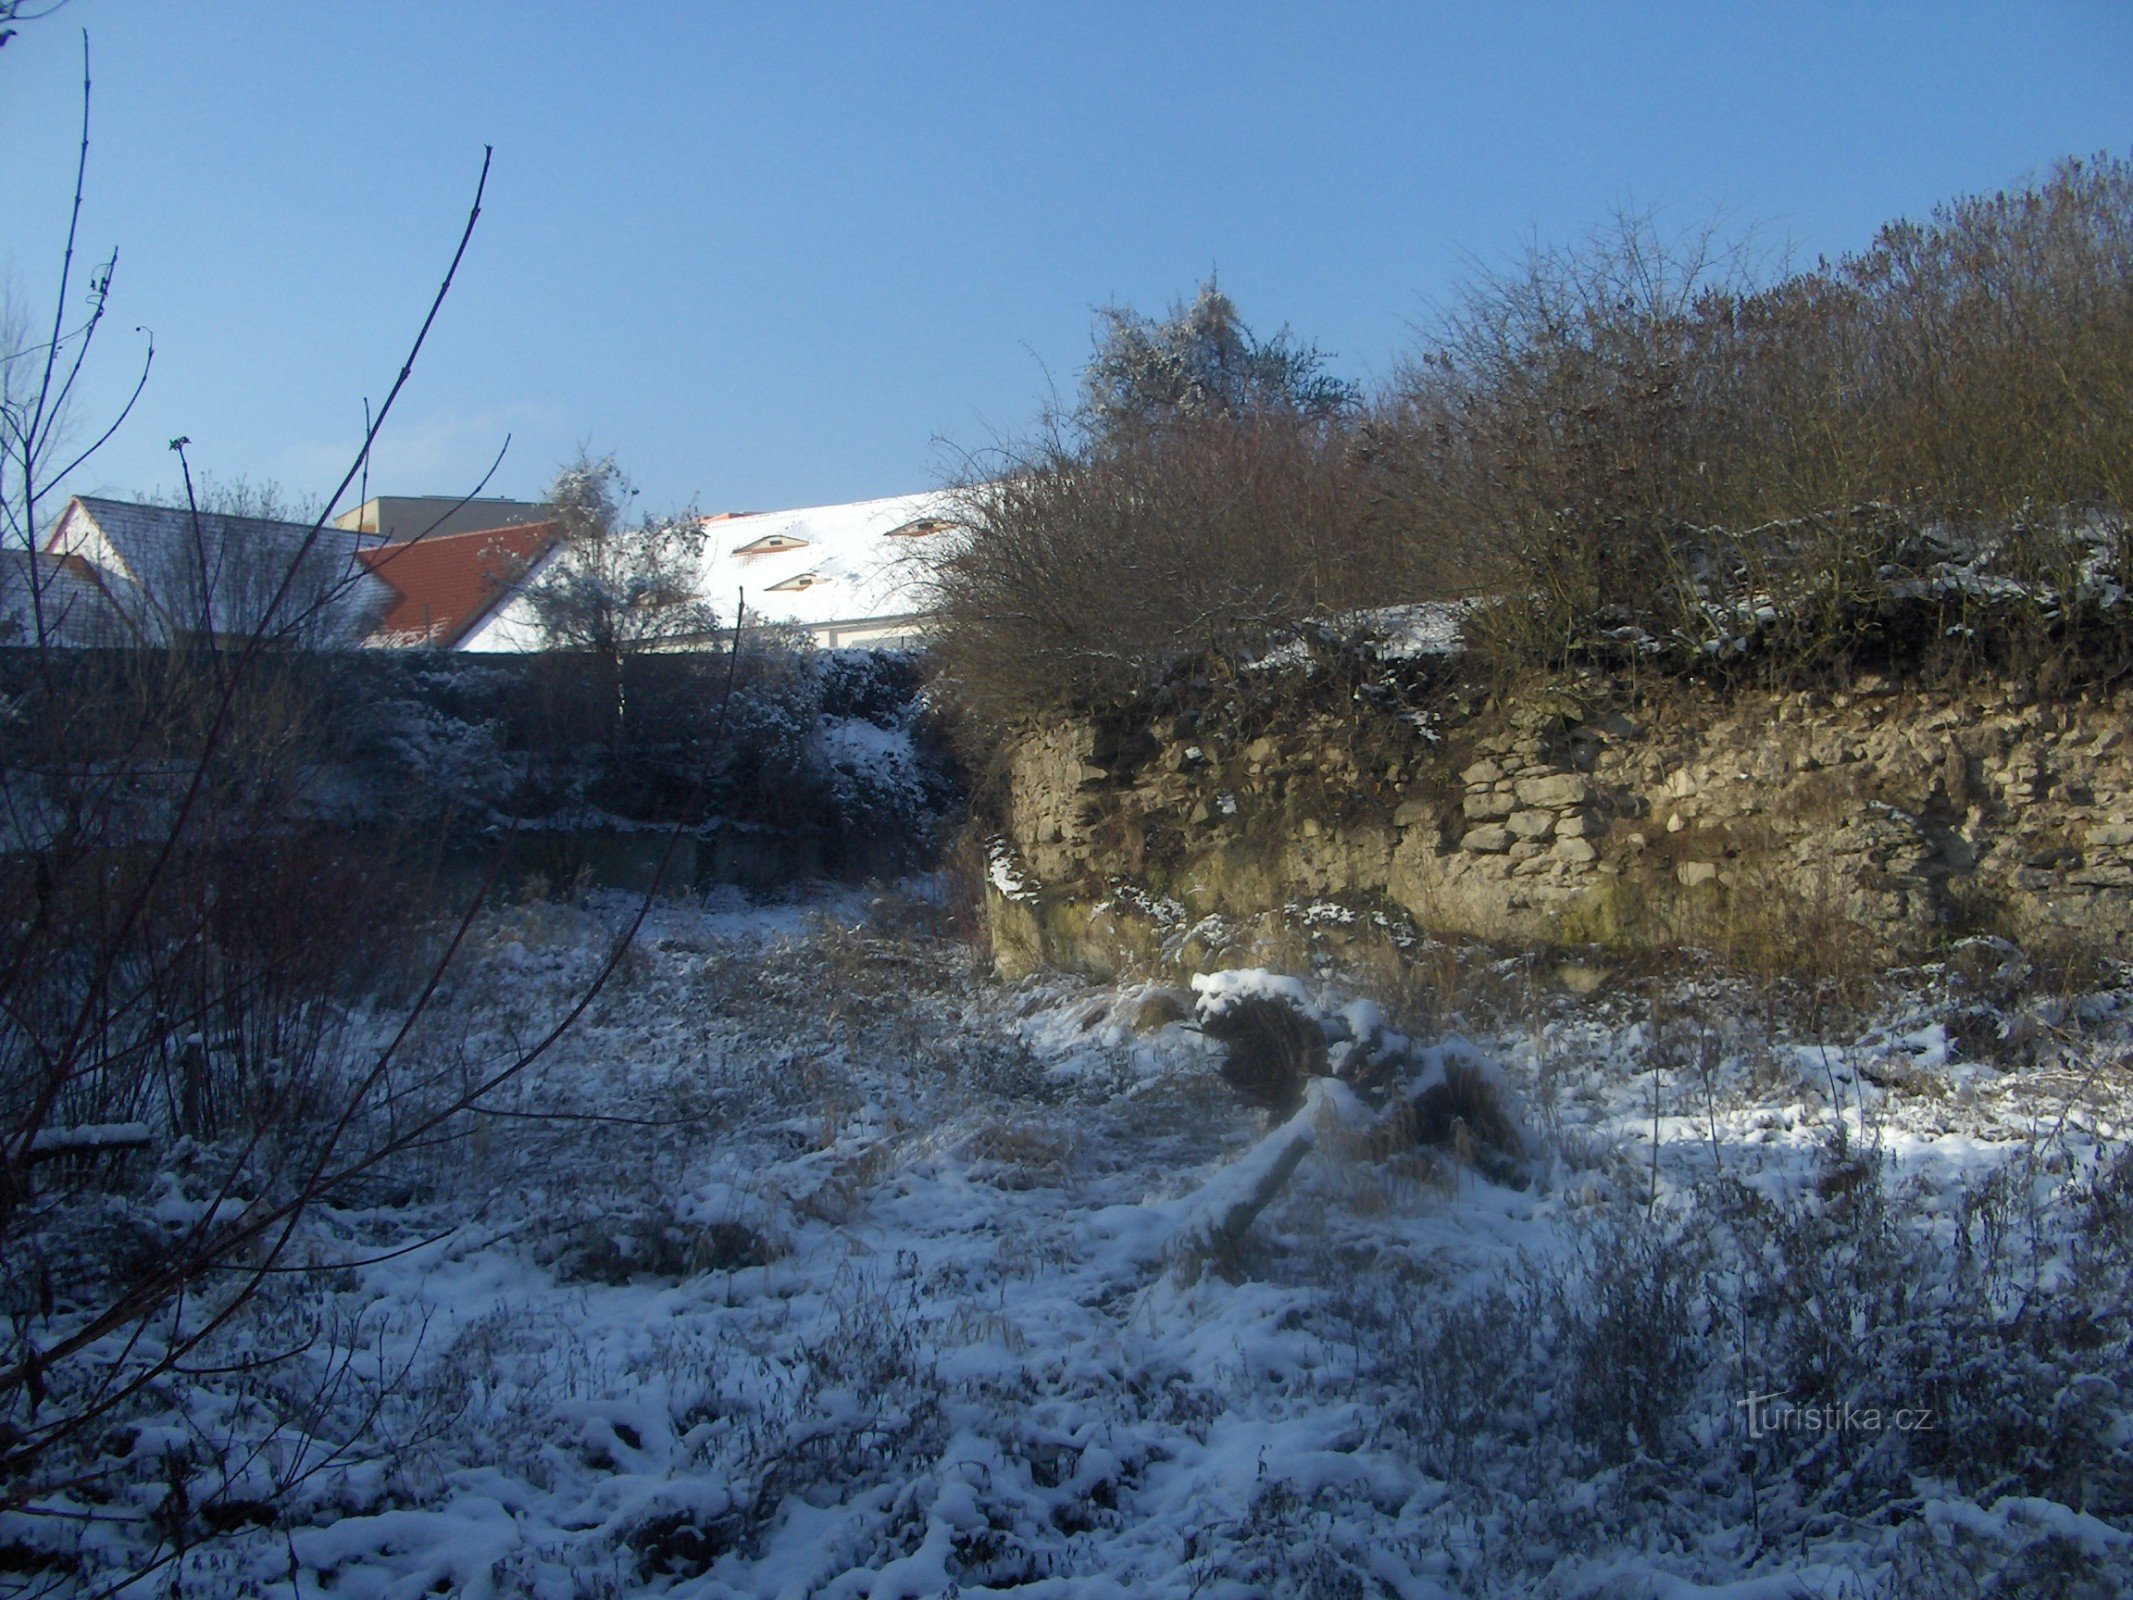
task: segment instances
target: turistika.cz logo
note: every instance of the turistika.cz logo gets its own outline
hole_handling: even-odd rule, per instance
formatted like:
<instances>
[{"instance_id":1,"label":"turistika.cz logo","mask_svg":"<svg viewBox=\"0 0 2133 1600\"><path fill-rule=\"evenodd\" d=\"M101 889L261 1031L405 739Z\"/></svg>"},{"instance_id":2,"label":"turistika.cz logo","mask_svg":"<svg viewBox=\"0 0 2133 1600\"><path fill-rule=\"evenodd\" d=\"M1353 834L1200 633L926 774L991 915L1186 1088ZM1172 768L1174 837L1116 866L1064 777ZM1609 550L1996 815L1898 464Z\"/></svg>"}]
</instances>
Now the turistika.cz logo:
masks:
<instances>
[{"instance_id":1,"label":"turistika.cz logo","mask_svg":"<svg viewBox=\"0 0 2133 1600\"><path fill-rule=\"evenodd\" d=\"M1734 1403L1745 1414L1748 1434L1751 1439L1788 1434L1816 1434L1845 1431L1880 1432L1888 1428L1900 1432L1934 1431L1936 1425L1932 1408L1910 1407L1887 1409L1844 1402L1804 1404L1791 1401L1783 1392L1750 1396Z\"/></svg>"}]
</instances>

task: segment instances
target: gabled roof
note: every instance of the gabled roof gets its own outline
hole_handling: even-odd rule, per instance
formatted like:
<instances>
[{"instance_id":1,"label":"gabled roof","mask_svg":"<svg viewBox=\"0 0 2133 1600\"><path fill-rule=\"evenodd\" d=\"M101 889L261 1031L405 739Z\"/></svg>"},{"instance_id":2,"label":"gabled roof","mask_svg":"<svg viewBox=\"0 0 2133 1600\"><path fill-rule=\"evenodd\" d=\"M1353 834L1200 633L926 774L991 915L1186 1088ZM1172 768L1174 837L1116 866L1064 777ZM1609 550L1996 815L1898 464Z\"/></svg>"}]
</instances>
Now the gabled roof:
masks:
<instances>
[{"instance_id":1,"label":"gabled roof","mask_svg":"<svg viewBox=\"0 0 2133 1600\"><path fill-rule=\"evenodd\" d=\"M85 560L11 548L0 549L0 646L35 646L41 637L46 644L67 648L109 648L135 644L138 639L122 608L114 601Z\"/></svg>"},{"instance_id":2,"label":"gabled roof","mask_svg":"<svg viewBox=\"0 0 2133 1600\"><path fill-rule=\"evenodd\" d=\"M77 495L56 520L43 548L49 554L79 558L99 568L103 584L145 636L202 633L237 636L264 627L272 633L290 632L314 643L352 643L367 631L371 618L390 596L356 561L357 552L379 544L377 536L333 528Z\"/></svg>"},{"instance_id":3,"label":"gabled roof","mask_svg":"<svg viewBox=\"0 0 2133 1600\"><path fill-rule=\"evenodd\" d=\"M690 589L730 624L737 596L745 594L749 621L812 630L818 637L887 636L903 633L928 610L929 559L951 548L957 513L952 495L923 493L852 503L764 513L723 513L699 519L705 537ZM459 648L480 651L523 651L544 649L544 634L523 584L515 594L462 634Z\"/></svg>"},{"instance_id":4,"label":"gabled roof","mask_svg":"<svg viewBox=\"0 0 2133 1600\"><path fill-rule=\"evenodd\" d=\"M358 556L368 570L392 588L395 597L372 634L372 643L451 648L512 592L516 582L556 543L560 535L559 524L549 521L426 538L362 551Z\"/></svg>"},{"instance_id":5,"label":"gabled roof","mask_svg":"<svg viewBox=\"0 0 2133 1600\"><path fill-rule=\"evenodd\" d=\"M496 497L470 498L455 496L402 496L380 495L335 516L332 521L337 528L376 534L396 542L527 525L553 519L556 509L552 503L521 501Z\"/></svg>"}]
</instances>

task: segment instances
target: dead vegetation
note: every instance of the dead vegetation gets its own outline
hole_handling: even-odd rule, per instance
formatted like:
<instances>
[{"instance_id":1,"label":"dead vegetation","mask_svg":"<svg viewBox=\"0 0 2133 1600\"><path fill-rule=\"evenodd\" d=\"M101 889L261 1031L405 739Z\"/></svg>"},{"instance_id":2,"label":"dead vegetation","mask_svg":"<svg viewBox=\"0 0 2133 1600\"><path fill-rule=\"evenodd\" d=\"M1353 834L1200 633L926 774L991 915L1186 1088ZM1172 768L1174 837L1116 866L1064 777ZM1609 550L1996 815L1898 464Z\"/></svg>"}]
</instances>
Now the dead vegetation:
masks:
<instances>
[{"instance_id":1,"label":"dead vegetation","mask_svg":"<svg viewBox=\"0 0 2133 1600\"><path fill-rule=\"evenodd\" d=\"M1286 399L1154 411L1128 428L1087 409L985 467L966 497L970 537L940 575L942 681L981 744L1033 718L1133 704L1177 672L1246 687L1234 668L1310 627L1368 608L1465 595L1486 599L1467 629L1497 670L1552 670L1573 659L1765 684L1876 670L1943 678L2017 672L2049 695L2122 674L2133 660L2123 595L2133 574L2125 517L2133 408L2133 166L2110 155L2063 163L2031 186L1949 202L1923 222L1892 222L1858 254L1792 271L1710 229L1672 236L1642 216L1473 280L1385 392L1366 405L1310 408Z\"/></svg>"}]
</instances>

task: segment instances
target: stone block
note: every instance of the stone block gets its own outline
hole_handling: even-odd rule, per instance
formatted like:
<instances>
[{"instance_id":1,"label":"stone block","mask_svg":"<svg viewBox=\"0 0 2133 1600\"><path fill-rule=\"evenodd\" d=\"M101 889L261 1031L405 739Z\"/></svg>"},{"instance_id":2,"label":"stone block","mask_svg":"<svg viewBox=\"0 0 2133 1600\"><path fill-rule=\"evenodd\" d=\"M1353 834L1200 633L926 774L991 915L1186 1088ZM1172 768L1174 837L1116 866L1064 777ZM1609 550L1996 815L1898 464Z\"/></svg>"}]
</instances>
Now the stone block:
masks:
<instances>
[{"instance_id":1,"label":"stone block","mask_svg":"<svg viewBox=\"0 0 2133 1600\"><path fill-rule=\"evenodd\" d=\"M1495 761L1484 758L1467 767L1461 774L1462 781L1471 787L1493 783L1504 776L1503 768Z\"/></svg>"},{"instance_id":2,"label":"stone block","mask_svg":"<svg viewBox=\"0 0 2133 1600\"><path fill-rule=\"evenodd\" d=\"M1587 864L1596 859L1597 852L1594 846L1583 837L1560 837L1554 842L1553 853L1558 859L1574 864Z\"/></svg>"},{"instance_id":3,"label":"stone block","mask_svg":"<svg viewBox=\"0 0 2133 1600\"><path fill-rule=\"evenodd\" d=\"M1498 854L1506 852L1512 843L1512 836L1506 827L1498 825L1486 825L1471 830L1461 838L1460 845L1462 850L1485 854Z\"/></svg>"},{"instance_id":4,"label":"stone block","mask_svg":"<svg viewBox=\"0 0 2133 1600\"><path fill-rule=\"evenodd\" d=\"M1469 791L1463 798L1462 807L1464 814L1471 819L1490 820L1506 816L1516 809L1516 803L1512 796Z\"/></svg>"},{"instance_id":5,"label":"stone block","mask_svg":"<svg viewBox=\"0 0 2133 1600\"><path fill-rule=\"evenodd\" d=\"M1553 811L1530 809L1515 812L1508 817L1506 825L1513 834L1523 839L1544 839L1555 831L1557 819Z\"/></svg>"},{"instance_id":6,"label":"stone block","mask_svg":"<svg viewBox=\"0 0 2133 1600\"><path fill-rule=\"evenodd\" d=\"M2069 875L2067 881L2073 887L2122 889L2133 886L2133 864L2104 861L2091 863Z\"/></svg>"},{"instance_id":7,"label":"stone block","mask_svg":"<svg viewBox=\"0 0 2133 1600\"><path fill-rule=\"evenodd\" d=\"M1680 863L1676 870L1677 881L1683 886L1692 888L1714 881L1718 875L1718 868L1714 863L1692 861Z\"/></svg>"},{"instance_id":8,"label":"stone block","mask_svg":"<svg viewBox=\"0 0 2133 1600\"><path fill-rule=\"evenodd\" d=\"M1427 823L1433 815L1433 809L1427 801L1419 798L1411 798L1402 802L1395 810L1393 817L1394 827L1403 829Z\"/></svg>"},{"instance_id":9,"label":"stone block","mask_svg":"<svg viewBox=\"0 0 2133 1600\"><path fill-rule=\"evenodd\" d=\"M1523 779L1515 786L1518 799L1528 808L1559 809L1581 804L1590 799L1592 791L1590 781L1579 773L1555 773L1539 777Z\"/></svg>"}]
</instances>

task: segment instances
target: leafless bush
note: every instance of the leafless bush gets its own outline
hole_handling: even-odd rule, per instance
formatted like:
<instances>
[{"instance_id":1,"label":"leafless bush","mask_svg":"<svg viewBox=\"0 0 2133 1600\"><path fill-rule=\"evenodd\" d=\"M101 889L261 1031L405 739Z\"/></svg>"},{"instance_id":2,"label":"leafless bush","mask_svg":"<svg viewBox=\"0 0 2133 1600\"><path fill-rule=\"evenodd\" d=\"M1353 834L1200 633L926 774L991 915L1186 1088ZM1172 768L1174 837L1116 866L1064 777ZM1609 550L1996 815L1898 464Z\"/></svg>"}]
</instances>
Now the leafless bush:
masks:
<instances>
[{"instance_id":1,"label":"leafless bush","mask_svg":"<svg viewBox=\"0 0 2133 1600\"><path fill-rule=\"evenodd\" d=\"M1681 1430L1708 1348L1702 1253L1690 1232L1667 1219L1619 1219L1595 1231L1589 1240L1591 1260L1583 1281L1584 1293L1567 1308L1566 1383L1571 1432L1610 1460L1665 1456Z\"/></svg>"},{"instance_id":2,"label":"leafless bush","mask_svg":"<svg viewBox=\"0 0 2133 1600\"><path fill-rule=\"evenodd\" d=\"M166 1562L218 1526L181 1478L146 1520L126 1497L149 1464L111 1459L111 1429L168 1400L163 1386L265 1370L282 1358L240 1335L274 1289L321 1269L303 1224L321 1202L346 1198L465 1123L471 1110L528 1066L590 1005L636 929L634 921L565 1013L503 1051L432 1058L409 1048L471 928L481 897L455 927L415 939L391 861L320 824L319 758L330 736L311 664L284 647L307 639L338 591L313 587L314 555L329 538L320 520L247 579L247 610L234 627L212 599L127 649L85 655L46 624L36 588L54 569L34 556L40 495L69 470L58 421L102 319L110 268L97 275L85 324L59 322L27 365L10 350L0 430L0 506L33 585L28 647L10 657L0 740L0 1315L0 1513L11 1528L69 1526L85 1494L131 1526L123 1542L136 1562ZM444 301L479 214L480 187L451 265L335 499L353 486ZM369 1009L406 961L405 1004ZM68 237L57 303L70 306L75 241ZM205 517L193 522L203 562L211 553Z\"/></svg>"},{"instance_id":3,"label":"leafless bush","mask_svg":"<svg viewBox=\"0 0 2133 1600\"><path fill-rule=\"evenodd\" d=\"M1893 223L1861 254L1766 281L1752 255L1707 228L1672 239L1638 216L1574 249L1537 251L1518 270L1479 278L1407 371L1373 431L1419 542L1493 550L1499 594L1480 631L1513 661L1554 662L1572 654L1653 653L1711 671L1763 666L1782 673L1876 652L1930 667L1995 656L2071 670L2121 670L2126 663L2124 610L2110 596L2126 577L2125 476L2133 451L2133 164L2106 157L2064 164L2036 187L1943 205L1926 224Z\"/></svg>"},{"instance_id":4,"label":"leafless bush","mask_svg":"<svg viewBox=\"0 0 2133 1600\"><path fill-rule=\"evenodd\" d=\"M2133 666L2125 479L2133 447L2133 163L2109 156L2066 163L2031 188L1943 205L1925 224L1893 223L1861 254L1774 277L1756 251L1708 227L1671 237L1645 216L1474 281L1376 405L1302 405L1287 365L1265 373L1199 302L1157 325L1119 313L1089 372L1087 403L1033 445L1011 450L964 494L968 539L938 575L943 680L974 726L992 733L1047 711L1130 703L1188 659L1228 670L1328 614L1419 599L1490 594L1469 631L1511 664L1551 666L1571 656L1631 657L1712 674L1800 675L1876 657L1931 672L2013 667L2053 681Z\"/></svg>"},{"instance_id":5,"label":"leafless bush","mask_svg":"<svg viewBox=\"0 0 2133 1600\"><path fill-rule=\"evenodd\" d=\"M1328 1044L1315 1018L1283 1000L1249 994L1203 1016L1201 1029L1225 1048L1220 1074L1244 1099L1277 1114L1287 1114L1301 1104L1309 1076L1325 1072Z\"/></svg>"},{"instance_id":6,"label":"leafless bush","mask_svg":"<svg viewBox=\"0 0 2133 1600\"><path fill-rule=\"evenodd\" d=\"M1146 693L1186 661L1237 683L1236 669L1317 618L1455 591L1470 575L1399 534L1370 452L1359 447L1357 392L1326 372L1324 354L1287 333L1257 339L1212 282L1160 322L1115 307L1104 312L1078 410L1050 415L1038 436L981 462L961 494L965 541L934 573L941 683L980 739L1050 710L1110 706Z\"/></svg>"},{"instance_id":7,"label":"leafless bush","mask_svg":"<svg viewBox=\"0 0 2133 1600\"><path fill-rule=\"evenodd\" d=\"M1415 595L1412 552L1376 512L1364 473L1341 428L1313 419L1269 417L1194 419L1079 450L1057 437L1013 459L962 495L968 538L937 570L938 650L943 681L958 709L982 728L1006 728L1048 708L1108 706L1145 694L1182 662L1198 658L1226 676L1314 618Z\"/></svg>"},{"instance_id":8,"label":"leafless bush","mask_svg":"<svg viewBox=\"0 0 2133 1600\"><path fill-rule=\"evenodd\" d=\"M1523 1262L1491 1282L1440 1279L1427 1267L1341 1282L1339 1298L1372 1375L1388 1384L1387 1434L1479 1513L1522 1506L1549 1551L1619 1549L1638 1525L1655 1534L1693 1506L1775 1550L1841 1527L1889 1529L1889 1593L1996 1595L2062 1591L2034 1585L2077 1573L2107 1594L2125 1577L2125 1550L2064 1546L2050 1517L1943 1521L1925 1512L1936 1496L1966 1498L1979 1508L2057 1504L2112 1523L2133 1505L2121 1372L2128 1348L2129 1158L2105 1148L2062 1166L2065 1153L2044 1138L1949 1197L1895 1183L1877 1153L1833 1134L1802 1183L1775 1183L1727 1150L1724 1169L1651 1207L1619 1205L1587 1214L1567 1255ZM1494 1592L1530 1593L1533 1573L1512 1571Z\"/></svg>"}]
</instances>

